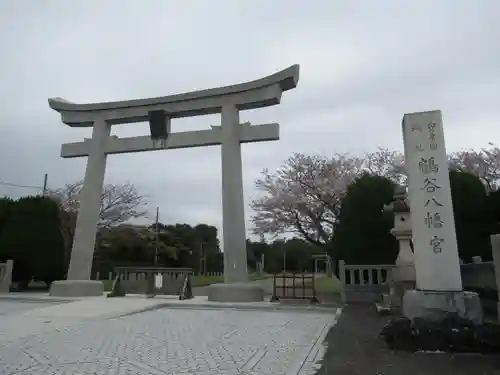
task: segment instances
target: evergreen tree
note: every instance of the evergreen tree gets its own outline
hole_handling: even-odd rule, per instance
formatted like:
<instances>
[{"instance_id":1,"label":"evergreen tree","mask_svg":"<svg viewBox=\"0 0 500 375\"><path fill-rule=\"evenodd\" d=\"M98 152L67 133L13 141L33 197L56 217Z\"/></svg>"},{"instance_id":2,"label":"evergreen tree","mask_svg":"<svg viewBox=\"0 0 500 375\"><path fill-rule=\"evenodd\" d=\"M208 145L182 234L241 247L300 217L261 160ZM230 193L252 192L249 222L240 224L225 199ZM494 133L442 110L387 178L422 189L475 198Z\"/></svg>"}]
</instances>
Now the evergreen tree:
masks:
<instances>
[{"instance_id":1,"label":"evergreen tree","mask_svg":"<svg viewBox=\"0 0 500 375\"><path fill-rule=\"evenodd\" d=\"M383 206L393 199L395 184L383 176L365 173L350 184L343 199L330 251L337 257L333 257L344 261L349 264L393 264L397 256L397 242L389 230L393 227L393 213L383 211Z\"/></svg>"},{"instance_id":2,"label":"evergreen tree","mask_svg":"<svg viewBox=\"0 0 500 375\"><path fill-rule=\"evenodd\" d=\"M491 247L489 237L494 228L493 207L489 207L489 199L485 187L479 178L471 173L451 170L450 175L450 182L455 223L459 256L465 263L470 262L473 256L481 256L483 260L491 260Z\"/></svg>"},{"instance_id":3,"label":"evergreen tree","mask_svg":"<svg viewBox=\"0 0 500 375\"><path fill-rule=\"evenodd\" d=\"M62 279L65 273L64 256L64 242L61 230L60 211L58 205L51 199L38 196L21 198L12 205L10 214L0 233L0 252L3 258L9 258L14 260L13 280L26 284L33 278L49 283L56 279Z\"/></svg>"}]
</instances>

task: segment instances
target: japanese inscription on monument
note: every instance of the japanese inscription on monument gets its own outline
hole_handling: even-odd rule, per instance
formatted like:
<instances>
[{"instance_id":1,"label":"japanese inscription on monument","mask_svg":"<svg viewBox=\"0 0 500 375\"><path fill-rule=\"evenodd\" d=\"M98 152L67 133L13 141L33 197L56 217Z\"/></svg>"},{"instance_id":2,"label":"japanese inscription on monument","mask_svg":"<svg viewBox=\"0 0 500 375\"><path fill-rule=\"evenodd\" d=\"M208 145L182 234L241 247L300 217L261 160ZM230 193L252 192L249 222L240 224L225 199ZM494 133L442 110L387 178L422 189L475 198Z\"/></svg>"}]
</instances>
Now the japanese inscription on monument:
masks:
<instances>
[{"instance_id":1,"label":"japanese inscription on monument","mask_svg":"<svg viewBox=\"0 0 500 375\"><path fill-rule=\"evenodd\" d=\"M403 119L403 127L405 150L405 163L408 175L408 187L413 227L413 235L415 251L415 262L417 277L417 287L424 290L462 290L461 279L449 180L449 175L441 116L439 111L428 112L405 115Z\"/></svg>"}]
</instances>

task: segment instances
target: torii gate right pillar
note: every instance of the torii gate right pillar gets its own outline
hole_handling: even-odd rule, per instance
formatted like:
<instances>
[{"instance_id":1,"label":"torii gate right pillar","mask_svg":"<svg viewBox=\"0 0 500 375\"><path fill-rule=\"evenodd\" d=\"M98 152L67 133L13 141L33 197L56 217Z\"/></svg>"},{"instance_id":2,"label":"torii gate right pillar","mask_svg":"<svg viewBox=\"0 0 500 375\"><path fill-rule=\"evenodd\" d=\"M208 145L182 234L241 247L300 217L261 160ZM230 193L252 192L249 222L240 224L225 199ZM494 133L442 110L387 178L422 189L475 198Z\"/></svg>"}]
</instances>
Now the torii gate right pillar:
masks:
<instances>
[{"instance_id":1,"label":"torii gate right pillar","mask_svg":"<svg viewBox=\"0 0 500 375\"><path fill-rule=\"evenodd\" d=\"M222 195L224 262L224 284L211 284L207 289L209 301L220 302L253 302L262 301L264 297L264 289L258 285L248 283L245 221L241 148L240 136L241 128L239 124L239 112L235 105L228 104L221 107L221 150L222 172Z\"/></svg>"},{"instance_id":2,"label":"torii gate right pillar","mask_svg":"<svg viewBox=\"0 0 500 375\"><path fill-rule=\"evenodd\" d=\"M222 107L221 116L221 138L222 188L223 232L224 256L224 283L244 282L248 281L247 266L246 242L242 166L241 146L240 141L239 110L233 105L227 105Z\"/></svg>"}]
</instances>

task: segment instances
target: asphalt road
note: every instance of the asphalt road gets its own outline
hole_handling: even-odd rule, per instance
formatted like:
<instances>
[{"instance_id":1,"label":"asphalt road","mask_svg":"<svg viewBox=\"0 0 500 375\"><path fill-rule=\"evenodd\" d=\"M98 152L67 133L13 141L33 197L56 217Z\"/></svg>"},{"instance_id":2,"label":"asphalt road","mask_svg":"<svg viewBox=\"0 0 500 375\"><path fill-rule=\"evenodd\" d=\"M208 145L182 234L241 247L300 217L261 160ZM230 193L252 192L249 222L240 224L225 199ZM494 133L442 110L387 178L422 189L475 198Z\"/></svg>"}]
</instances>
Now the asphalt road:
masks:
<instances>
[{"instance_id":1,"label":"asphalt road","mask_svg":"<svg viewBox=\"0 0 500 375\"><path fill-rule=\"evenodd\" d=\"M326 337L327 351L322 361L322 367L315 375L473 375L500 375L500 356L489 355L461 354L455 355L443 353L411 353L388 350L385 344L378 336L382 328L390 318L378 315L372 306L353 306L345 307L339 321L330 331Z\"/></svg>"}]
</instances>

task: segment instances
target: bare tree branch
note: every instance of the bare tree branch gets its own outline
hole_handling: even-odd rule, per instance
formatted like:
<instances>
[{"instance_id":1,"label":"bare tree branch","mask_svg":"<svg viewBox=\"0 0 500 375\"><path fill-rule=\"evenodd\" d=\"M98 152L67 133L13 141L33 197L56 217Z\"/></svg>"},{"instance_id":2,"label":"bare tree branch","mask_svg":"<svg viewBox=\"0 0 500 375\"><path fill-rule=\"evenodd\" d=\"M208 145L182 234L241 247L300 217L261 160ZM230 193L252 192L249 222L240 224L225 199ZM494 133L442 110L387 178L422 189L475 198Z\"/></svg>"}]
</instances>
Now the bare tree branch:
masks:
<instances>
[{"instance_id":1,"label":"bare tree branch","mask_svg":"<svg viewBox=\"0 0 500 375\"><path fill-rule=\"evenodd\" d=\"M118 185L108 184L104 186L100 201L101 207L98 227L111 228L134 218L142 217L146 214L144 196L140 195L134 185L129 183ZM64 211L78 213L80 202L79 198L83 185L83 181L79 181L74 183L68 184L62 188L48 191L47 195L56 199L61 205Z\"/></svg>"},{"instance_id":2,"label":"bare tree branch","mask_svg":"<svg viewBox=\"0 0 500 375\"><path fill-rule=\"evenodd\" d=\"M141 217L145 215L146 211L141 209L145 207L144 197L139 194L134 186L130 184L118 185L109 184L105 186L101 195L101 202L100 219L98 223L98 229L115 227L131 219ZM77 214L79 209L80 201L79 197L83 186L83 181L77 181L77 182L65 185L63 188L47 191L46 195L57 201L61 208L61 230L64 239L66 264L69 264L69 260L71 252L76 224Z\"/></svg>"}]
</instances>

